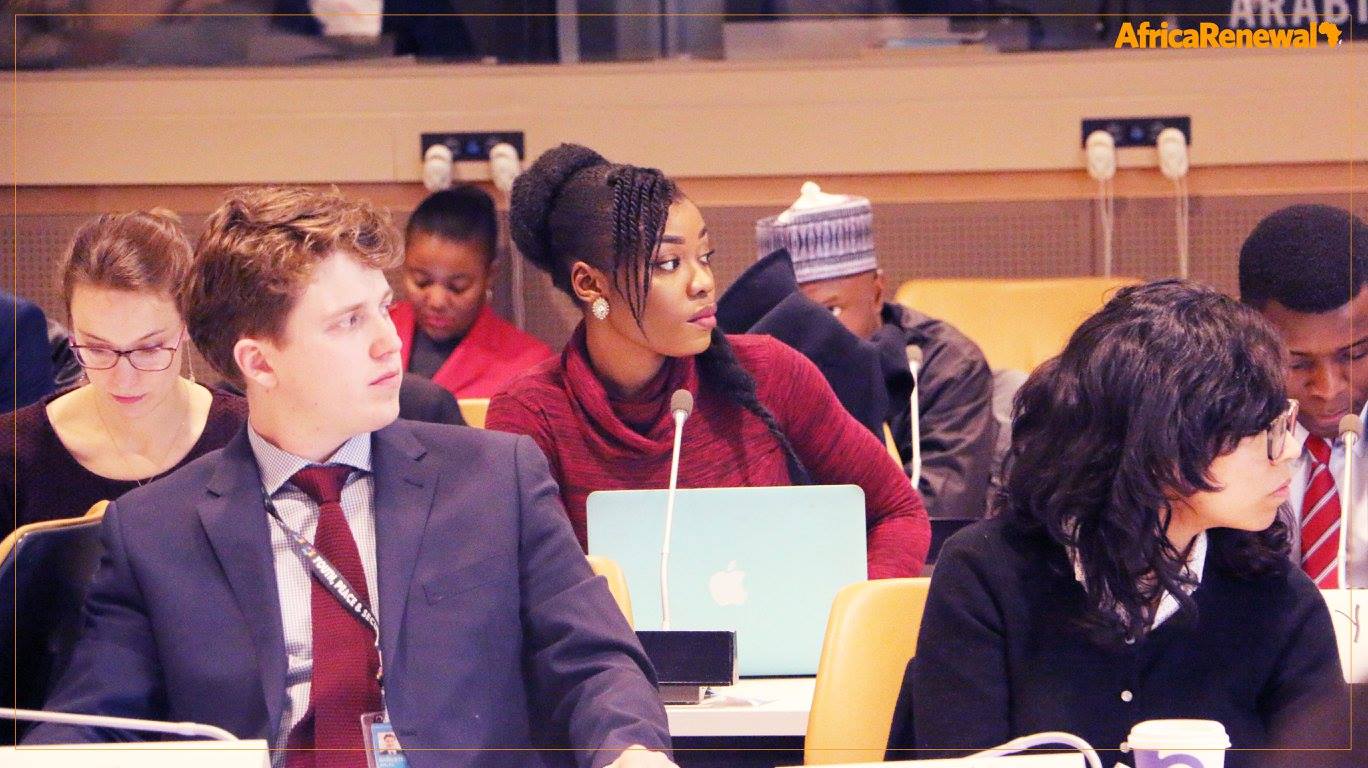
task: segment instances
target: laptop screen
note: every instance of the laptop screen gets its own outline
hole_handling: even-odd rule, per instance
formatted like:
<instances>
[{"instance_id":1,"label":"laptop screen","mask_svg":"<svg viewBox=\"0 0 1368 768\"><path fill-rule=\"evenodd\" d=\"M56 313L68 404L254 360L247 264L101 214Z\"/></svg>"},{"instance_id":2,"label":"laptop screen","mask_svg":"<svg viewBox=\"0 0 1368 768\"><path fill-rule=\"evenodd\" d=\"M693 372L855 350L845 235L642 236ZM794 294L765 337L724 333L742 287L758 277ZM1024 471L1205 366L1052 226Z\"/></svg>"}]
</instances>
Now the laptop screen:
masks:
<instances>
[{"instance_id":1,"label":"laptop screen","mask_svg":"<svg viewBox=\"0 0 1368 768\"><path fill-rule=\"evenodd\" d=\"M738 670L742 676L815 675L830 605L840 587L867 578L864 492L856 485L828 486L680 489L676 501L668 579L672 629L720 629L737 631ZM616 560L624 571L631 595L636 629L661 628L661 553L665 522L666 490L594 492L587 501L589 553Z\"/></svg>"}]
</instances>

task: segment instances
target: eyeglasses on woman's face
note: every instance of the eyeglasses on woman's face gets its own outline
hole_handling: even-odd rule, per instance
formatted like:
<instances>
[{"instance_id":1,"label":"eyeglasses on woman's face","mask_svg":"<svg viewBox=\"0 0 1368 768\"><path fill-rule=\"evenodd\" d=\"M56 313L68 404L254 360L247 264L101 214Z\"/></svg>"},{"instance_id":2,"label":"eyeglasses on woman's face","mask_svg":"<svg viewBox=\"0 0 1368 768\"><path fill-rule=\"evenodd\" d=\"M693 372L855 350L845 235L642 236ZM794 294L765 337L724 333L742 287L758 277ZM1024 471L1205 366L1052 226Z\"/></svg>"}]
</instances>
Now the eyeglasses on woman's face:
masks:
<instances>
[{"instance_id":1,"label":"eyeglasses on woman's face","mask_svg":"<svg viewBox=\"0 0 1368 768\"><path fill-rule=\"evenodd\" d=\"M1286 446L1286 442L1296 426L1299 409L1299 402L1295 399L1289 399L1286 410L1273 421L1266 430L1267 444L1267 456L1270 461L1276 461L1281 457Z\"/></svg>"},{"instance_id":2,"label":"eyeglasses on woman's face","mask_svg":"<svg viewBox=\"0 0 1368 768\"><path fill-rule=\"evenodd\" d=\"M126 357L132 367L140 371L151 372L163 371L170 367L173 362L180 343L175 346L153 346L122 350L107 347L75 344L70 345L75 354L78 363L84 368L90 370L106 370L114 368L121 357Z\"/></svg>"}]
</instances>

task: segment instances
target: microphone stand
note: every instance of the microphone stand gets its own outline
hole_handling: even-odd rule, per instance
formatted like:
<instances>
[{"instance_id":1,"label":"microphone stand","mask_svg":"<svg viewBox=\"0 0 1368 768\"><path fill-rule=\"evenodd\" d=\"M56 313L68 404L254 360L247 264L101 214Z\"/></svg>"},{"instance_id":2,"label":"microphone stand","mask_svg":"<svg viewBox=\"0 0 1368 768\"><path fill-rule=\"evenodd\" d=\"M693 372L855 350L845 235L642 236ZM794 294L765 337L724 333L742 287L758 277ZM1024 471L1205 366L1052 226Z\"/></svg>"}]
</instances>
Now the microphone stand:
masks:
<instances>
[{"instance_id":1,"label":"microphone stand","mask_svg":"<svg viewBox=\"0 0 1368 768\"><path fill-rule=\"evenodd\" d=\"M1338 559L1337 564L1337 578L1340 588L1350 588L1348 569L1349 541L1351 537L1354 510L1353 501L1353 470L1355 459L1355 449L1362 438L1363 422L1359 415L1347 414L1339 421L1339 432L1344 444L1345 454L1345 461L1343 477L1343 488L1340 492L1341 512Z\"/></svg>"},{"instance_id":2,"label":"microphone stand","mask_svg":"<svg viewBox=\"0 0 1368 768\"><path fill-rule=\"evenodd\" d=\"M203 738L222 741L239 741L238 737L221 728L211 725L188 722L169 722L131 718L23 709L0 708L0 718L73 725L86 727L141 731Z\"/></svg>"},{"instance_id":3,"label":"microphone stand","mask_svg":"<svg viewBox=\"0 0 1368 768\"><path fill-rule=\"evenodd\" d=\"M668 571L674 512L677 493L678 475L681 453L683 424L692 411L693 401L691 393L682 389L675 392L671 400L671 407L674 419L674 439L667 497L665 521L661 552L660 579L661 610L662 620L661 627L663 631L670 629L670 606L668 582Z\"/></svg>"},{"instance_id":4,"label":"microphone stand","mask_svg":"<svg viewBox=\"0 0 1368 768\"><path fill-rule=\"evenodd\" d=\"M668 572L681 452L683 427L694 406L693 396L687 389L674 391L669 405L674 419L674 437L660 563L661 628L657 630L638 630L636 634L643 649L656 668L659 694L664 704L698 704L703 700L705 687L713 685L732 685L736 679L736 633L729 630L671 630L671 623Z\"/></svg>"},{"instance_id":5,"label":"microphone stand","mask_svg":"<svg viewBox=\"0 0 1368 768\"><path fill-rule=\"evenodd\" d=\"M909 412L912 456L910 480L914 490L918 490L921 470L920 430L919 421L919 372L923 359L922 349L914 345L907 345L906 350L908 367L913 379L913 390L910 396L910 408Z\"/></svg>"}]
</instances>

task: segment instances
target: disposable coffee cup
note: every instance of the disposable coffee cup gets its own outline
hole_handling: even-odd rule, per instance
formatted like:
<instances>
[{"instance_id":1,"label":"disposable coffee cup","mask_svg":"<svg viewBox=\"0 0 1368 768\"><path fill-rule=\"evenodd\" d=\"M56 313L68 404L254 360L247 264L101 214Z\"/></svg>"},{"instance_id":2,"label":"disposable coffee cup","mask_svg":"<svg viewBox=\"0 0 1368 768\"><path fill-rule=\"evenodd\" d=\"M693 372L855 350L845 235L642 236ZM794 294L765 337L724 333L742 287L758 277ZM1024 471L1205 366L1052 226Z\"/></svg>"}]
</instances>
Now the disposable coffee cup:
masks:
<instances>
[{"instance_id":1,"label":"disposable coffee cup","mask_svg":"<svg viewBox=\"0 0 1368 768\"><path fill-rule=\"evenodd\" d=\"M1226 730L1219 721L1192 719L1146 720L1133 726L1127 740L1133 756L1135 768L1224 768L1225 751L1231 746Z\"/></svg>"}]
</instances>

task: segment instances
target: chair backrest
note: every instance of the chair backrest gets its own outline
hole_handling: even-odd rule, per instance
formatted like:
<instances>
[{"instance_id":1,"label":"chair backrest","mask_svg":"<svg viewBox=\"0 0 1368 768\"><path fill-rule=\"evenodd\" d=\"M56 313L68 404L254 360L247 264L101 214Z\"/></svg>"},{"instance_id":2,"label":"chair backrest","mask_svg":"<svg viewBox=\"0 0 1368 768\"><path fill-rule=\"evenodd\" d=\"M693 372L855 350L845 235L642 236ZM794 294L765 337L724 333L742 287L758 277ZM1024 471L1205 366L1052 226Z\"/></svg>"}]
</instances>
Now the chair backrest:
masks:
<instances>
[{"instance_id":1,"label":"chair backrest","mask_svg":"<svg viewBox=\"0 0 1368 768\"><path fill-rule=\"evenodd\" d=\"M0 701L31 709L40 709L52 684L65 668L81 629L81 611L86 591L103 550L98 533L106 502L100 502L83 517L38 522L19 527L0 546L0 657L15 663L16 676L0 675ZM20 722L20 736L28 729Z\"/></svg>"},{"instance_id":2,"label":"chair backrest","mask_svg":"<svg viewBox=\"0 0 1368 768\"><path fill-rule=\"evenodd\" d=\"M476 428L484 428L490 400L486 398L462 398L457 401L467 425Z\"/></svg>"},{"instance_id":3,"label":"chair backrest","mask_svg":"<svg viewBox=\"0 0 1368 768\"><path fill-rule=\"evenodd\" d=\"M610 592L627 621L629 626L634 626L633 613L629 589L625 575L617 561L606 557L595 555L588 555L587 557L592 571L597 575L603 576L607 581Z\"/></svg>"},{"instance_id":4,"label":"chair backrest","mask_svg":"<svg viewBox=\"0 0 1368 768\"><path fill-rule=\"evenodd\" d=\"M896 292L896 301L932 317L948 322L978 344L992 369L1015 368L1028 372L1063 349L1069 337L1082 321L1099 309L1116 289L1141 282L1134 278L1075 277L1036 279L935 279L913 280L903 283Z\"/></svg>"},{"instance_id":5,"label":"chair backrest","mask_svg":"<svg viewBox=\"0 0 1368 768\"><path fill-rule=\"evenodd\" d=\"M930 581L927 577L865 581L842 588L833 603L825 633L805 740L805 763L810 765L882 761L893 713L908 660L915 654L916 642Z\"/></svg>"},{"instance_id":6,"label":"chair backrest","mask_svg":"<svg viewBox=\"0 0 1368 768\"><path fill-rule=\"evenodd\" d=\"M102 519L105 510L110 502L106 500L101 500L93 504L82 516L39 521L18 527L0 541L0 561L7 561L20 539L34 533L52 529L66 527L89 521L98 521Z\"/></svg>"},{"instance_id":7,"label":"chair backrest","mask_svg":"<svg viewBox=\"0 0 1368 768\"><path fill-rule=\"evenodd\" d=\"M894 462L900 466L903 464L898 448L889 424L883 423L883 434L885 447L891 457L893 458Z\"/></svg>"}]
</instances>

